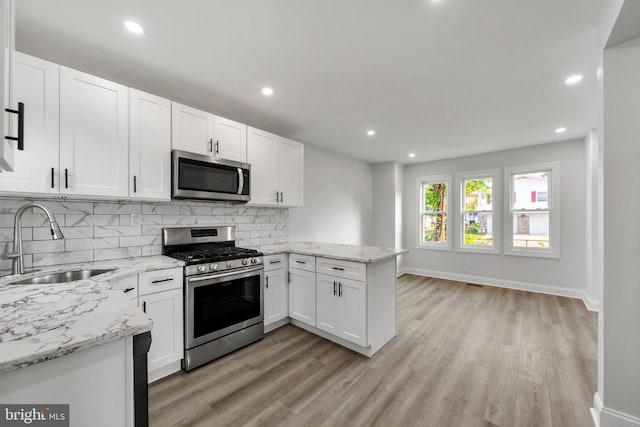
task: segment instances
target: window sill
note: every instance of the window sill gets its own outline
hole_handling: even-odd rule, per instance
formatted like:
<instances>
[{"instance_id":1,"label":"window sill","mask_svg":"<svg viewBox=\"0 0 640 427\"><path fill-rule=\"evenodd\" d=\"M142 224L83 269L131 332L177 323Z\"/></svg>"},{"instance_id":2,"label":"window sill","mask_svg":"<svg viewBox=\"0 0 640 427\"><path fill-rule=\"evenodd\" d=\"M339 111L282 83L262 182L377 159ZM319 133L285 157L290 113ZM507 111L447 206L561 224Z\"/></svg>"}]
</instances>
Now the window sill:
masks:
<instances>
[{"instance_id":1,"label":"window sill","mask_svg":"<svg viewBox=\"0 0 640 427\"><path fill-rule=\"evenodd\" d=\"M423 250L429 250L446 251L450 251L452 250L451 245L418 245L417 244L416 249Z\"/></svg>"},{"instance_id":2,"label":"window sill","mask_svg":"<svg viewBox=\"0 0 640 427\"><path fill-rule=\"evenodd\" d=\"M500 254L500 250L498 248L494 248L478 247L477 248L465 246L466 247L459 247L457 251L460 252L474 253L478 253L491 254L498 255Z\"/></svg>"},{"instance_id":3,"label":"window sill","mask_svg":"<svg viewBox=\"0 0 640 427\"><path fill-rule=\"evenodd\" d=\"M548 251L539 251L528 249L530 250L511 250L505 251L504 255L509 256L515 256L528 257L539 258L560 259L560 254Z\"/></svg>"}]
</instances>

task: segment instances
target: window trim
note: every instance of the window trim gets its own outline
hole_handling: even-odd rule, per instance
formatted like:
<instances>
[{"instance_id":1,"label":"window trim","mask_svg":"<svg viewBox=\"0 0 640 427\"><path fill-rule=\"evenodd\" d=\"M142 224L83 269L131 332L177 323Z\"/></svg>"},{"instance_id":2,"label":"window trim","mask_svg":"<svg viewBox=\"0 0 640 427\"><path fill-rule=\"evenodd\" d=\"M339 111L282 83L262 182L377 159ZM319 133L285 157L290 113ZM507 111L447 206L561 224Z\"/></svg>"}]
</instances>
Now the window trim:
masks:
<instances>
[{"instance_id":1,"label":"window trim","mask_svg":"<svg viewBox=\"0 0 640 427\"><path fill-rule=\"evenodd\" d=\"M560 258L560 193L560 161L548 162L510 167L504 168L505 197L507 201L504 205L504 234L503 242L505 255L550 258ZM549 223L549 248L525 248L513 246L513 214L512 210L514 190L512 176L515 174L520 174L545 171L546 170L551 172L547 194L548 201ZM551 194L549 198L549 191Z\"/></svg>"},{"instance_id":2,"label":"window trim","mask_svg":"<svg viewBox=\"0 0 640 427\"><path fill-rule=\"evenodd\" d=\"M501 254L501 222L502 202L501 179L500 169L487 169L456 174L456 184L460 191L458 199L458 222L457 229L459 234L457 250L461 252L469 252L493 254ZM471 178L482 178L486 177L492 177L492 190L493 204L492 216L493 246L479 246L468 245L464 243L465 236L464 231L465 197L464 181Z\"/></svg>"},{"instance_id":3,"label":"window trim","mask_svg":"<svg viewBox=\"0 0 640 427\"><path fill-rule=\"evenodd\" d=\"M417 231L416 233L417 241L416 245L417 249L437 250L452 251L452 242L454 238L454 227L451 227L451 210L452 185L451 187L452 178L452 174L442 174L440 175L434 175L419 177L417 179L417 198L418 202ZM423 231L422 224L422 220L424 201L424 196L422 193L422 188L424 184L429 184L432 183L446 183L447 187L446 202L447 209L443 212L446 216L447 226L447 238L445 242L423 242L422 235Z\"/></svg>"}]
</instances>

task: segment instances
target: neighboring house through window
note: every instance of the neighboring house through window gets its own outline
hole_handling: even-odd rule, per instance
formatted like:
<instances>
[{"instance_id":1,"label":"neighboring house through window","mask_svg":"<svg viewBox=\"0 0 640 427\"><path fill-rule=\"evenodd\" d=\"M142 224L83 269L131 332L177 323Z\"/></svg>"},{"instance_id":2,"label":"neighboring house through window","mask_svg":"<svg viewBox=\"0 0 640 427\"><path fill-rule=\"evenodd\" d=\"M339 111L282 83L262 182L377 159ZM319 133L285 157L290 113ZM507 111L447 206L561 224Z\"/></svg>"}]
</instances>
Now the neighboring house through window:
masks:
<instances>
[{"instance_id":1,"label":"neighboring house through window","mask_svg":"<svg viewBox=\"0 0 640 427\"><path fill-rule=\"evenodd\" d=\"M448 223L450 200L450 175L438 175L418 178L419 206L419 220L418 243L418 248L441 249L451 249L450 239L448 233Z\"/></svg>"},{"instance_id":2,"label":"neighboring house through window","mask_svg":"<svg viewBox=\"0 0 640 427\"><path fill-rule=\"evenodd\" d=\"M505 181L509 186L507 193L511 195L511 199L508 205L508 217L505 228L505 254L515 255L554 257L559 257L559 166L557 162L505 169Z\"/></svg>"}]
</instances>

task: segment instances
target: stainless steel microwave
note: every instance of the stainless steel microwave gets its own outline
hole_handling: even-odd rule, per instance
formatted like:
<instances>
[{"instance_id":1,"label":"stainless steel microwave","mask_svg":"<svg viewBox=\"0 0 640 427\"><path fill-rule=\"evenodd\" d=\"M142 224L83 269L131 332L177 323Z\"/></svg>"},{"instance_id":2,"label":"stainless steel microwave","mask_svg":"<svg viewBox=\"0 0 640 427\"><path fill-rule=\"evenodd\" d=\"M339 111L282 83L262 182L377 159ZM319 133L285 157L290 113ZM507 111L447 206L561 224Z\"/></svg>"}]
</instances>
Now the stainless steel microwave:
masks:
<instances>
[{"instance_id":1,"label":"stainless steel microwave","mask_svg":"<svg viewBox=\"0 0 640 427\"><path fill-rule=\"evenodd\" d=\"M186 199L219 200L246 202L250 200L250 165L245 163L214 159L209 156L196 154L178 150L172 150L172 199Z\"/></svg>"}]
</instances>

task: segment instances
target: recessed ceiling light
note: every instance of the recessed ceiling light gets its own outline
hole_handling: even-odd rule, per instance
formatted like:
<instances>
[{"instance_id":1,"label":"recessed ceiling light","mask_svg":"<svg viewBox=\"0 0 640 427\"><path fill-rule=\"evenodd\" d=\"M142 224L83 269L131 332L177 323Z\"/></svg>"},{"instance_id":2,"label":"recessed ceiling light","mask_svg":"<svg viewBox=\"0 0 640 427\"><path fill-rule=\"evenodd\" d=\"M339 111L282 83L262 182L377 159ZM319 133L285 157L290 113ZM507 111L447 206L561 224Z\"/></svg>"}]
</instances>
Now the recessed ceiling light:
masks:
<instances>
[{"instance_id":1,"label":"recessed ceiling light","mask_svg":"<svg viewBox=\"0 0 640 427\"><path fill-rule=\"evenodd\" d=\"M128 20L124 22L124 24L125 28L129 31L134 34L140 35L144 33L145 31L143 27L139 24L133 21Z\"/></svg>"},{"instance_id":2,"label":"recessed ceiling light","mask_svg":"<svg viewBox=\"0 0 640 427\"><path fill-rule=\"evenodd\" d=\"M412 158L413 158L417 155L414 153L409 153L409 157Z\"/></svg>"},{"instance_id":3,"label":"recessed ceiling light","mask_svg":"<svg viewBox=\"0 0 640 427\"><path fill-rule=\"evenodd\" d=\"M368 136L372 136L375 135L376 131L375 133L375 130L368 130L367 133Z\"/></svg>"},{"instance_id":4,"label":"recessed ceiling light","mask_svg":"<svg viewBox=\"0 0 640 427\"><path fill-rule=\"evenodd\" d=\"M272 88L268 87L263 87L261 91L264 96L269 96L273 95L274 92Z\"/></svg>"},{"instance_id":5,"label":"recessed ceiling light","mask_svg":"<svg viewBox=\"0 0 640 427\"><path fill-rule=\"evenodd\" d=\"M560 128L556 128L555 131L557 133L564 133L567 129L564 127L558 127Z\"/></svg>"},{"instance_id":6,"label":"recessed ceiling light","mask_svg":"<svg viewBox=\"0 0 640 427\"><path fill-rule=\"evenodd\" d=\"M565 84L569 85L573 85L578 83L583 79L583 75L579 74L569 76L565 81Z\"/></svg>"}]
</instances>

